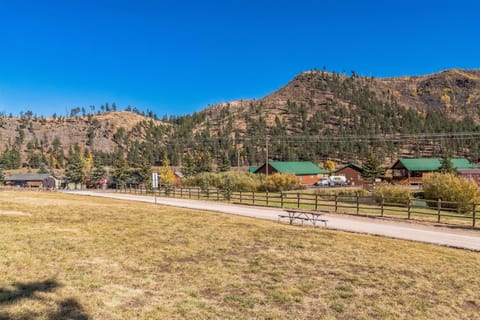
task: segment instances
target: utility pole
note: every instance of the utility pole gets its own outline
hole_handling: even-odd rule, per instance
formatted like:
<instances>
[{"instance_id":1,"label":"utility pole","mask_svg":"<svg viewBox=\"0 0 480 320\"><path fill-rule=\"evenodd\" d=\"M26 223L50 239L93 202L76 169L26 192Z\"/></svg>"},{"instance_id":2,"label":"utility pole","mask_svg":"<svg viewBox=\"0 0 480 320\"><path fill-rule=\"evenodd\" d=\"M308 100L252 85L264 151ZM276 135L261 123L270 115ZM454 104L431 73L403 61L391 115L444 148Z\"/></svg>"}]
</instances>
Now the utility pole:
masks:
<instances>
[{"instance_id":1,"label":"utility pole","mask_svg":"<svg viewBox=\"0 0 480 320\"><path fill-rule=\"evenodd\" d=\"M268 146L269 138L267 134L266 139L266 178L268 178L268 172L269 162L268 157L269 159L268 150Z\"/></svg>"},{"instance_id":2,"label":"utility pole","mask_svg":"<svg viewBox=\"0 0 480 320\"><path fill-rule=\"evenodd\" d=\"M240 151L238 147L237 142L235 139L235 135L233 138L233 145L235 149L237 157L237 172L241 171L240 170Z\"/></svg>"}]
</instances>

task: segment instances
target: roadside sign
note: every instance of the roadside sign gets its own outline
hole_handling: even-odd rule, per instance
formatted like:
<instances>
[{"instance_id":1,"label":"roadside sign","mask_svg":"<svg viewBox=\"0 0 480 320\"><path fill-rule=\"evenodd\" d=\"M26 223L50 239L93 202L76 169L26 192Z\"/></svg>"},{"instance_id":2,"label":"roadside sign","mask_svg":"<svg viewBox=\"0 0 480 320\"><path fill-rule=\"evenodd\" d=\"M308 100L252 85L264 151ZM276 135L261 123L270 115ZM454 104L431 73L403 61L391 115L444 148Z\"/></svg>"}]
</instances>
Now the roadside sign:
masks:
<instances>
[{"instance_id":1,"label":"roadside sign","mask_svg":"<svg viewBox=\"0 0 480 320\"><path fill-rule=\"evenodd\" d=\"M152 175L152 187L155 189L159 188L158 187L158 174L157 172L153 172Z\"/></svg>"}]
</instances>

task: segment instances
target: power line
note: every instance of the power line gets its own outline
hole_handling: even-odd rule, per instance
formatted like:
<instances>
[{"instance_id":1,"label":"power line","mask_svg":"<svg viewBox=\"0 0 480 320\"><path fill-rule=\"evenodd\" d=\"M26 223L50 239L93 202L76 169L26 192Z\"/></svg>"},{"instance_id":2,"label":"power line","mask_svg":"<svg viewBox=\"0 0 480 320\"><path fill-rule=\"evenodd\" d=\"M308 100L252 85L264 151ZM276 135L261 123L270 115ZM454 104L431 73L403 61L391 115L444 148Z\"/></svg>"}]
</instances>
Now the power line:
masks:
<instances>
[{"instance_id":1,"label":"power line","mask_svg":"<svg viewBox=\"0 0 480 320\"><path fill-rule=\"evenodd\" d=\"M272 142L367 142L372 141L401 142L405 142L413 140L432 140L436 141L444 139L455 140L467 140L467 139L480 137L480 132L456 132L452 133L425 133L403 134L381 134L359 135L339 135L335 136L325 135L301 135L275 136L269 135L269 141ZM167 142L174 143L209 142L215 141L219 143L230 142L233 144L242 144L242 142L251 141L265 141L266 137L260 137L245 136L236 138L228 137L202 137L180 138L169 138Z\"/></svg>"}]
</instances>

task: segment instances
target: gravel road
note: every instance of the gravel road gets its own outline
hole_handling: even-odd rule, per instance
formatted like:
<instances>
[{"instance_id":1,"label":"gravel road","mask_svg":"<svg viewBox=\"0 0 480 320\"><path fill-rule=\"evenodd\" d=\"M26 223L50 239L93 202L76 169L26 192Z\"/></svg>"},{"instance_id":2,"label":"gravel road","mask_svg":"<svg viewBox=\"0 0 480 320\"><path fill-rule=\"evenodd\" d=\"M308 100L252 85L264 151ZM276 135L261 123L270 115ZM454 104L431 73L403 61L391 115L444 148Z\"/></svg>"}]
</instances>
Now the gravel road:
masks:
<instances>
[{"instance_id":1,"label":"gravel road","mask_svg":"<svg viewBox=\"0 0 480 320\"><path fill-rule=\"evenodd\" d=\"M427 243L476 251L480 251L480 230L458 229L413 223L352 216L336 214L324 214L328 221L328 229L381 236ZM248 206L196 200L168 198L156 198L156 203L160 205L172 206L200 210L206 210L249 217L277 221L279 214L286 214L282 209ZM104 197L108 198L155 203L155 199L150 196L145 196L125 194L90 191L80 190L82 191L64 191L67 193L71 193L88 196Z\"/></svg>"}]
</instances>

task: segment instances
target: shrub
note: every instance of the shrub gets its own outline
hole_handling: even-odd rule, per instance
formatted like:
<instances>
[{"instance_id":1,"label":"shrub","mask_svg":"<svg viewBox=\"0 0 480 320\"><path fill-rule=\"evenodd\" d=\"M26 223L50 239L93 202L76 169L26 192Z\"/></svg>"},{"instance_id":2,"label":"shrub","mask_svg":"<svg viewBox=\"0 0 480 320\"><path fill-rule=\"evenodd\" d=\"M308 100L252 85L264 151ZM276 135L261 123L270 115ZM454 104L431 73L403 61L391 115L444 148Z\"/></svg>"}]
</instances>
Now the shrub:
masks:
<instances>
[{"instance_id":1,"label":"shrub","mask_svg":"<svg viewBox=\"0 0 480 320\"><path fill-rule=\"evenodd\" d=\"M260 177L251 173L242 173L230 171L231 172L213 173L204 172L188 178L184 181L183 185L187 187L203 187L216 188L224 190L228 189L229 192L236 191L256 191L259 187L261 183Z\"/></svg>"},{"instance_id":2,"label":"shrub","mask_svg":"<svg viewBox=\"0 0 480 320\"><path fill-rule=\"evenodd\" d=\"M393 204L400 204L404 205L408 204L409 199L411 196L411 191L403 187L388 185L380 185L374 190L373 194L377 203L381 203L382 197L384 202L384 203Z\"/></svg>"},{"instance_id":3,"label":"shrub","mask_svg":"<svg viewBox=\"0 0 480 320\"><path fill-rule=\"evenodd\" d=\"M473 181L469 181L463 177L459 177L453 174L433 173L426 176L423 181L424 194L425 200L440 200L448 202L456 202L454 203L442 203L442 208L453 208L460 212L464 213L472 210L472 203L475 202L478 197L478 187ZM434 203L429 203L429 205L437 205Z\"/></svg>"},{"instance_id":4,"label":"shrub","mask_svg":"<svg viewBox=\"0 0 480 320\"><path fill-rule=\"evenodd\" d=\"M276 173L268 176L265 180L263 186L264 189L270 191L285 191L297 189L299 188L300 184L298 177L293 174L282 174Z\"/></svg>"},{"instance_id":5,"label":"shrub","mask_svg":"<svg viewBox=\"0 0 480 320\"><path fill-rule=\"evenodd\" d=\"M361 197L366 197L371 195L370 191L363 189L347 188L338 190L332 189L325 189L321 188L314 190L314 193L320 196L333 196L335 195L349 197L356 197L357 195Z\"/></svg>"}]
</instances>

